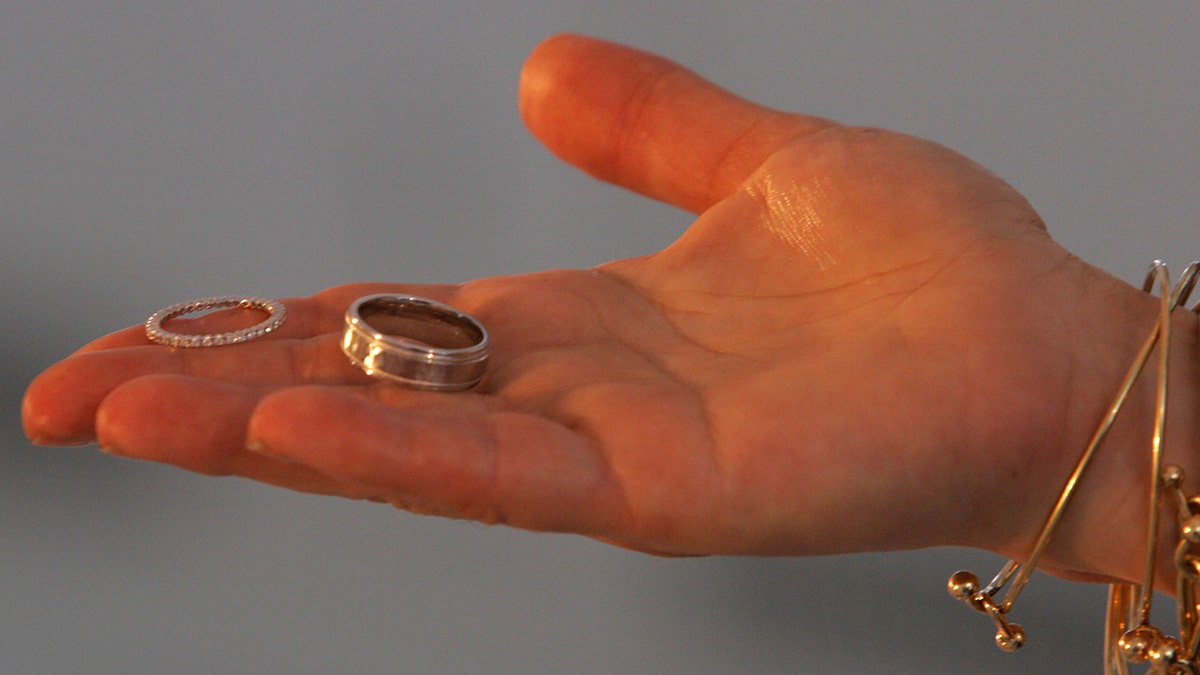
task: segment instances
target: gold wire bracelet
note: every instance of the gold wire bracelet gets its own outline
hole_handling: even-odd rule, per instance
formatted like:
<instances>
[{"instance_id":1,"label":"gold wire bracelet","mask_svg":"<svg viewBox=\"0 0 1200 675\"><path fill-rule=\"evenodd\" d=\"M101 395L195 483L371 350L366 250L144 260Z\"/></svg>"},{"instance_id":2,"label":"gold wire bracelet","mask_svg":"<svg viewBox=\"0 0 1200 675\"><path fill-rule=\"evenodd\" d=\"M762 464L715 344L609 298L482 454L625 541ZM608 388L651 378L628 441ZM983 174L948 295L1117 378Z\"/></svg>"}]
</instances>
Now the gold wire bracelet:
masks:
<instances>
[{"instance_id":1,"label":"gold wire bracelet","mask_svg":"<svg viewBox=\"0 0 1200 675\"><path fill-rule=\"evenodd\" d=\"M1103 442L1154 351L1158 347L1154 429L1151 446L1151 487L1147 518L1147 536L1144 575L1140 584L1111 583L1105 627L1104 672L1108 675L1128 675L1129 663L1149 663L1152 673L1166 675L1200 675L1200 505L1200 496L1187 496L1183 489L1184 473L1178 466L1162 466L1168 387L1168 357L1170 349L1171 312L1188 300L1200 273L1200 262L1192 262L1172 289L1166 264L1156 260L1151 266L1142 290L1148 292L1159 286L1160 307L1156 323L1137 354L1105 415L1095 430L1045 522L1026 561L1009 560L985 587L973 572L960 571L951 576L947 585L951 595L990 617L997 627L996 644L1005 651L1016 651L1026 642L1026 631L1019 625L1006 618L1036 568L1097 449ZM1179 542L1175 550L1177 609L1180 636L1171 638L1150 623L1154 576L1157 565L1159 522L1164 491L1177 510ZM995 598L1006 585L1009 589L1001 601ZM1200 314L1200 302L1191 310Z\"/></svg>"}]
</instances>

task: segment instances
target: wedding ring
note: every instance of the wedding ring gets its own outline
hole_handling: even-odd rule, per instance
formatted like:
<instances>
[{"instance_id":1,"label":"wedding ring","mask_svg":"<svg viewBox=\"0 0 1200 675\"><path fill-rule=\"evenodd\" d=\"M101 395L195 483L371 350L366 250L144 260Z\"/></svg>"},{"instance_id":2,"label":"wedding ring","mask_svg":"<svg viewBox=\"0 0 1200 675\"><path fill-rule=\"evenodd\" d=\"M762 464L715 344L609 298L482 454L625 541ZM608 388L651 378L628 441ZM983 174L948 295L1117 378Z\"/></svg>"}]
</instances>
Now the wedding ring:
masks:
<instances>
[{"instance_id":1,"label":"wedding ring","mask_svg":"<svg viewBox=\"0 0 1200 675\"><path fill-rule=\"evenodd\" d=\"M228 296L202 299L179 303L163 309L150 316L145 323L145 331L147 338L154 342L173 347L209 347L241 343L261 337L279 328L286 318L286 309L282 303L275 300L257 297ZM197 312L221 308L239 308L260 310L267 313L267 317L259 323L243 329L222 333L196 334L183 334L165 330L161 325L170 319Z\"/></svg>"},{"instance_id":2,"label":"wedding ring","mask_svg":"<svg viewBox=\"0 0 1200 675\"><path fill-rule=\"evenodd\" d=\"M377 294L363 297L353 302L346 312L342 349L347 358L369 375L393 381L414 388L441 391L465 390L477 384L483 378L489 349L489 337L485 328L471 316L451 306L429 299L406 295Z\"/></svg>"}]
</instances>

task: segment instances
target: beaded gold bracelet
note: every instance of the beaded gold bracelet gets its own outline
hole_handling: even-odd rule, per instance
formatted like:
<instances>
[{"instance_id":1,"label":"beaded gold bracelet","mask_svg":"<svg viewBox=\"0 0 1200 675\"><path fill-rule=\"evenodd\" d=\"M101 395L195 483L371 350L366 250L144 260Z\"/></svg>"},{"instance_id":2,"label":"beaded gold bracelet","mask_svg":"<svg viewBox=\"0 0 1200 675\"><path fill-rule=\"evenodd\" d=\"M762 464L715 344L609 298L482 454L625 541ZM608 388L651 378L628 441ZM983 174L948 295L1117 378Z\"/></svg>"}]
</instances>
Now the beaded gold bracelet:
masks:
<instances>
[{"instance_id":1,"label":"beaded gold bracelet","mask_svg":"<svg viewBox=\"0 0 1200 675\"><path fill-rule=\"evenodd\" d=\"M1171 331L1170 313L1189 298L1200 273L1200 262L1192 262L1172 289L1167 266L1161 261L1153 262L1142 290L1149 293L1157 284L1160 298L1159 318L1128 371L1110 407L1093 434L1043 526L1026 561L1009 560L986 586L981 586L977 575L962 570L949 577L949 593L974 609L988 615L997 626L996 644L1005 651L1016 651L1026 642L1026 631L1019 625L1008 621L1007 616L1036 567L1093 456L1105 438L1157 345L1157 379L1154 427L1150 452L1151 480L1144 575L1140 584L1110 583L1105 632L1104 674L1109 675L1129 675L1129 664L1147 664L1154 675L1200 675L1200 513L1200 495L1188 496L1183 489L1184 473L1178 466L1162 466L1167 403L1167 368ZM1177 513L1179 538L1175 553L1178 636L1170 636L1150 623L1157 560L1160 514L1164 501L1171 501ZM995 597L1007 585L1008 590L1001 601ZM1200 302L1191 310L1200 314Z\"/></svg>"}]
</instances>

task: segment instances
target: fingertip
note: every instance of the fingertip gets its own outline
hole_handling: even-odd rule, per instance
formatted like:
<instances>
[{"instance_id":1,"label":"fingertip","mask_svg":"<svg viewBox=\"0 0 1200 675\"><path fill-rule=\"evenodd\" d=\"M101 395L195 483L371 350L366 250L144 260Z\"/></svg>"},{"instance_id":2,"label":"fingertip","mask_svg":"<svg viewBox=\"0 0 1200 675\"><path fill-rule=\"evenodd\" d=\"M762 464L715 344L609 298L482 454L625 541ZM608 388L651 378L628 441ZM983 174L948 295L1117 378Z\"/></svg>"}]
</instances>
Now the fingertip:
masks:
<instances>
[{"instance_id":1,"label":"fingertip","mask_svg":"<svg viewBox=\"0 0 1200 675\"><path fill-rule=\"evenodd\" d=\"M259 399L250 416L247 426L247 446L252 449L256 447L263 447L270 438L276 434L279 429L283 428L280 423L282 417L290 417L293 412L308 405L308 400L311 396L310 392L315 392L319 388L301 386L287 388L268 393ZM300 415L297 422L302 423L311 417L307 415Z\"/></svg>"},{"instance_id":2,"label":"fingertip","mask_svg":"<svg viewBox=\"0 0 1200 675\"><path fill-rule=\"evenodd\" d=\"M157 374L145 376L129 381L114 389L101 401L96 413L96 436L101 447L111 454L170 464L192 471L209 475L227 475L234 472L233 460L244 444L246 421L256 396L256 391L232 384L200 380L186 376Z\"/></svg>"},{"instance_id":3,"label":"fingertip","mask_svg":"<svg viewBox=\"0 0 1200 675\"><path fill-rule=\"evenodd\" d=\"M604 67L604 62L626 51L620 46L575 34L565 33L547 38L532 50L522 69L518 89L518 111L523 121L533 135L555 155L584 171L605 179L602 158L589 157L587 147L576 144L575 138L595 138L597 134L607 134L613 125L602 99L620 91L624 83L612 78Z\"/></svg>"},{"instance_id":4,"label":"fingertip","mask_svg":"<svg viewBox=\"0 0 1200 675\"><path fill-rule=\"evenodd\" d=\"M621 45L574 33L561 33L546 38L532 49L522 68L519 81L518 100L520 111L527 123L544 109L540 106L547 98L571 82L573 70L598 60L605 55L634 51Z\"/></svg>"},{"instance_id":5,"label":"fingertip","mask_svg":"<svg viewBox=\"0 0 1200 675\"><path fill-rule=\"evenodd\" d=\"M95 409L89 398L78 396L80 392L69 383L73 378L67 367L60 363L53 366L34 379L27 388L21 403L21 416L24 433L34 445L45 446L84 445L94 441L95 431L94 423Z\"/></svg>"},{"instance_id":6,"label":"fingertip","mask_svg":"<svg viewBox=\"0 0 1200 675\"><path fill-rule=\"evenodd\" d=\"M137 452L138 448L153 447L156 453L170 452L169 444L164 445L161 432L150 430L162 417L172 415L170 400L174 398L166 391L162 377L146 376L117 386L99 401L95 414L95 433L97 441L105 453L126 457L141 455L148 460L160 460L161 456L146 456L145 452Z\"/></svg>"},{"instance_id":7,"label":"fingertip","mask_svg":"<svg viewBox=\"0 0 1200 675\"><path fill-rule=\"evenodd\" d=\"M126 448L130 445L132 430L137 427L136 419L142 416L144 411L143 406L130 405L145 388L146 383L135 381L116 387L98 402L94 418L95 433L97 442L106 453L118 456L130 456ZM156 401L158 392L154 392Z\"/></svg>"},{"instance_id":8,"label":"fingertip","mask_svg":"<svg viewBox=\"0 0 1200 675\"><path fill-rule=\"evenodd\" d=\"M249 452L288 461L296 461L295 456L298 446L306 446L308 441L325 438L330 419L342 416L340 396L326 388L315 386L301 386L282 389L265 395L257 402L250 414L246 429L245 448Z\"/></svg>"},{"instance_id":9,"label":"fingertip","mask_svg":"<svg viewBox=\"0 0 1200 675\"><path fill-rule=\"evenodd\" d=\"M127 349L107 349L99 351L81 351L49 367L34 379L27 388L22 404L22 419L26 435L40 445L78 445L95 441L98 408L105 397L124 382L152 369L165 367L164 351L156 352L136 347Z\"/></svg>"},{"instance_id":10,"label":"fingertip","mask_svg":"<svg viewBox=\"0 0 1200 675\"><path fill-rule=\"evenodd\" d=\"M569 53L579 51L581 47L588 47L596 40L572 33L560 33L546 38L536 45L527 56L520 73L518 94L520 104L536 102L538 94L545 94L550 76L564 61L564 57Z\"/></svg>"}]
</instances>

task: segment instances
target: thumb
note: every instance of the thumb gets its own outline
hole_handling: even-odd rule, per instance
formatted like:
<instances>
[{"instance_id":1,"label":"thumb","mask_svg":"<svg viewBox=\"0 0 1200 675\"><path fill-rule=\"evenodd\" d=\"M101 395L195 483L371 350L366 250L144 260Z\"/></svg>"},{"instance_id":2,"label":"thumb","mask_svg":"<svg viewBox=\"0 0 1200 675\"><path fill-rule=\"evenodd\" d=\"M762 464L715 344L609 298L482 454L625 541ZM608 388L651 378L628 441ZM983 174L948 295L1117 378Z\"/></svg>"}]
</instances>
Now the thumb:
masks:
<instances>
[{"instance_id":1,"label":"thumb","mask_svg":"<svg viewBox=\"0 0 1200 675\"><path fill-rule=\"evenodd\" d=\"M794 138L832 126L828 120L778 112L741 99L669 60L631 48L578 35L556 35L534 49L522 70L519 97L521 115L532 133L556 155L593 176L656 199L698 213L732 193L768 156Z\"/></svg>"}]
</instances>

